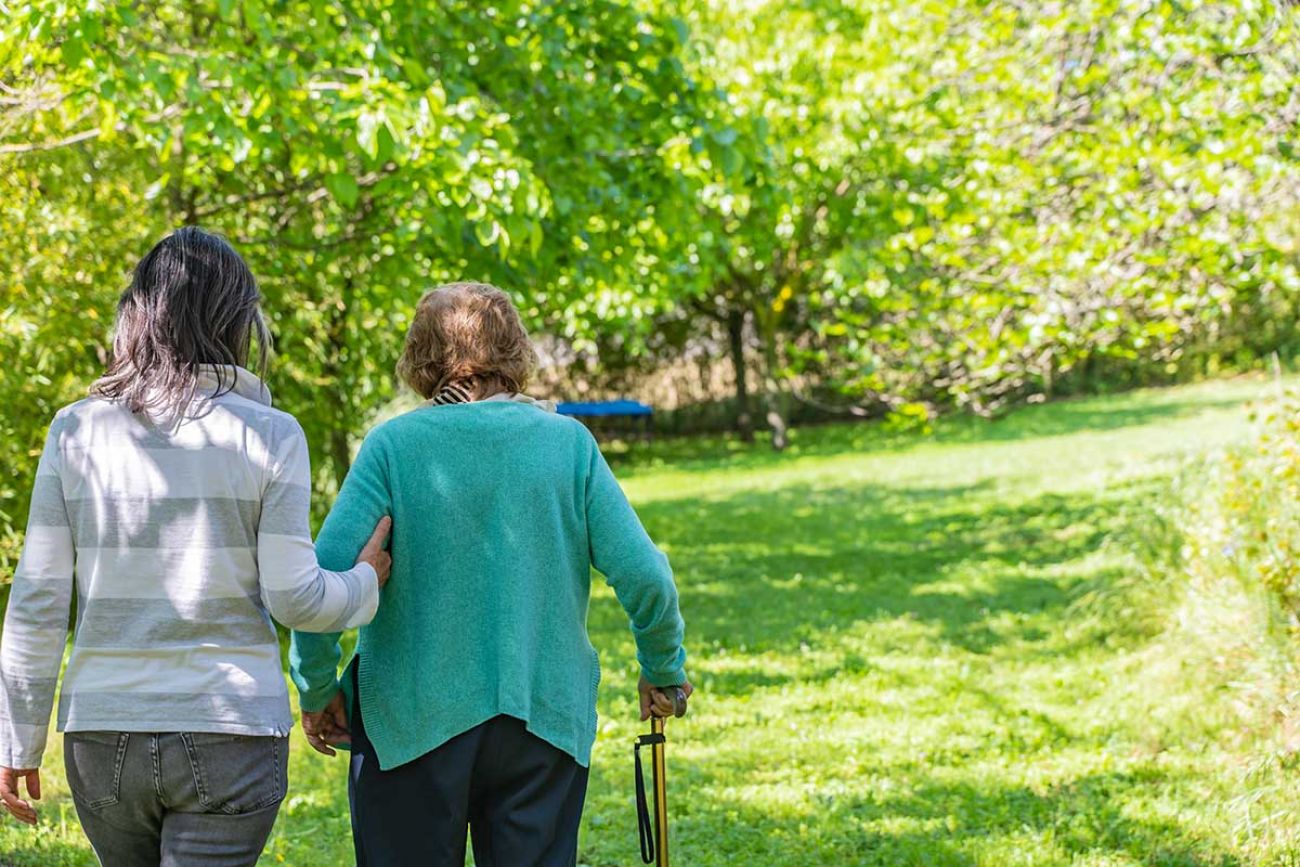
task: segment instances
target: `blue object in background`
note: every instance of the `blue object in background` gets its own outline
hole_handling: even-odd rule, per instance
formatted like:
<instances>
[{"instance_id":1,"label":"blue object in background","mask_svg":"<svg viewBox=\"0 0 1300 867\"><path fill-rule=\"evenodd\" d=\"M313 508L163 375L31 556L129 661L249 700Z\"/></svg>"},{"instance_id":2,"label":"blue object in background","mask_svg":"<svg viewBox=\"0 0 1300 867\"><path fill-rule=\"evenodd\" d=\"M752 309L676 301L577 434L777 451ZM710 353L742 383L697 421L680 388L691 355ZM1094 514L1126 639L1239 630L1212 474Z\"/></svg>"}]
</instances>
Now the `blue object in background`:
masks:
<instances>
[{"instance_id":1,"label":"blue object in background","mask_svg":"<svg viewBox=\"0 0 1300 867\"><path fill-rule=\"evenodd\" d=\"M626 416L649 416L653 414L653 409L648 405L632 400L615 400L595 402L562 402L557 405L557 412L563 415L577 417Z\"/></svg>"}]
</instances>

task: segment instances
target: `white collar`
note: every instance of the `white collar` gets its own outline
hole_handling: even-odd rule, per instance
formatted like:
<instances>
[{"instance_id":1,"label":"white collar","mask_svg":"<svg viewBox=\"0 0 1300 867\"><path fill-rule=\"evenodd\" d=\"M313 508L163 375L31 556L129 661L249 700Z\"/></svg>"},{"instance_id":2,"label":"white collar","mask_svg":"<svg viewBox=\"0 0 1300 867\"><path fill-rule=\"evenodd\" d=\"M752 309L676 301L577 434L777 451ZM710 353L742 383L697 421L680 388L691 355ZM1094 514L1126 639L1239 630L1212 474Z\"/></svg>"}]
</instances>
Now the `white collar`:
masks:
<instances>
[{"instance_id":1,"label":"white collar","mask_svg":"<svg viewBox=\"0 0 1300 867\"><path fill-rule=\"evenodd\" d=\"M197 384L200 391L214 392L218 387L229 387L232 392L240 396L269 406L272 402L270 391L260 378L243 367L234 365L201 364L198 369Z\"/></svg>"}]
</instances>

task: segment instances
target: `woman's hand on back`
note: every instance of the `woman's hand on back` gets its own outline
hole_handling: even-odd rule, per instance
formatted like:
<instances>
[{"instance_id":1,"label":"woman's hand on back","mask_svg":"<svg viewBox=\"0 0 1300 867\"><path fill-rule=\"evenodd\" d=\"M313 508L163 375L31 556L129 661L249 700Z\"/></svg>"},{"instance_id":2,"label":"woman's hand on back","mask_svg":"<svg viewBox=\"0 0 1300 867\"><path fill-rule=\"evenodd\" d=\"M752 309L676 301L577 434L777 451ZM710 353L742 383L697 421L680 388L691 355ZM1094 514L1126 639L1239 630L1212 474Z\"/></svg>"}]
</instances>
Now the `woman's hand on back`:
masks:
<instances>
[{"instance_id":1,"label":"woman's hand on back","mask_svg":"<svg viewBox=\"0 0 1300 867\"><path fill-rule=\"evenodd\" d=\"M390 555L383 547L391 528L392 522L390 517L384 516L378 523L373 534L361 551L357 559L358 564L364 562L372 566L377 574L379 587L382 590L390 576L392 560Z\"/></svg>"}]
</instances>

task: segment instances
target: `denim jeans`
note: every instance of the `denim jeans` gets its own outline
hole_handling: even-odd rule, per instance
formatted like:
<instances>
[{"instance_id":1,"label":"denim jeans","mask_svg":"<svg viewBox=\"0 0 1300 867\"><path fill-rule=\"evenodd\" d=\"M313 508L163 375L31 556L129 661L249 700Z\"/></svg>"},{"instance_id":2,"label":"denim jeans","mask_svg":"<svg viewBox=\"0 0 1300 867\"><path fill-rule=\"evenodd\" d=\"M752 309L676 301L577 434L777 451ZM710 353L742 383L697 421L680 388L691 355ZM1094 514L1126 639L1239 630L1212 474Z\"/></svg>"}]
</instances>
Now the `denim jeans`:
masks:
<instances>
[{"instance_id":1,"label":"denim jeans","mask_svg":"<svg viewBox=\"0 0 1300 867\"><path fill-rule=\"evenodd\" d=\"M65 734L65 761L68 781L80 821L101 863L107 867L243 867L255 864L271 831L287 786L288 738L205 733L74 732Z\"/></svg>"}]
</instances>

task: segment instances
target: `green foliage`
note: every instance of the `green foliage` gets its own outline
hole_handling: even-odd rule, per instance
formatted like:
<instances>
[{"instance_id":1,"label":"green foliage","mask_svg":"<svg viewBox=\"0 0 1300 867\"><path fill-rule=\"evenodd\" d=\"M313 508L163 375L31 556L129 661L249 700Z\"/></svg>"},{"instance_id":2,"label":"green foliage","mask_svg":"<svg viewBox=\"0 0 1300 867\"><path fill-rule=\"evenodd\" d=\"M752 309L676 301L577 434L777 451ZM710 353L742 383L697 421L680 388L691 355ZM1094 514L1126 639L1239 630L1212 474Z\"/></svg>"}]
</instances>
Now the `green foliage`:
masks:
<instances>
[{"instance_id":1,"label":"green foliage","mask_svg":"<svg viewBox=\"0 0 1300 867\"><path fill-rule=\"evenodd\" d=\"M1128 593L1083 605L1083 592L1115 587L1140 570L1125 546L1135 515L1147 510L1188 456L1250 436L1242 404L1268 390L1257 380L1028 407L993 423L971 418L939 419L932 437L857 424L797 431L785 455L714 439L661 442L618 460L617 470L653 535L667 547L680 578L698 698L687 719L669 724L669 779L675 860L692 865L1234 865L1283 863L1295 847L1300 785L1281 758L1265 797L1245 769L1257 735L1240 727L1236 698L1198 646L1159 631L1177 616L1174 596L1142 596L1155 611L1130 616ZM630 790L636 665L625 617L607 589L593 600L590 628L607 670L579 863L604 866L636 863L635 816ZM294 734L289 795L264 862L297 865L349 863L345 765L316 755ZM41 837L11 822L0 828L0 850L18 863L37 864L91 862L74 819L59 820L68 803L57 751L47 764L49 788Z\"/></svg>"},{"instance_id":2,"label":"green foliage","mask_svg":"<svg viewBox=\"0 0 1300 867\"><path fill-rule=\"evenodd\" d=\"M1198 478L1199 488L1179 506L1180 561L1202 579L1236 580L1244 590L1256 592L1268 599L1273 612L1268 624L1286 636L1300 626L1300 469L1300 398L1292 391L1283 396L1260 404L1254 411L1260 429L1253 443L1223 455Z\"/></svg>"},{"instance_id":3,"label":"green foliage","mask_svg":"<svg viewBox=\"0 0 1300 867\"><path fill-rule=\"evenodd\" d=\"M684 171L693 163L690 140L713 131L680 60L682 34L674 22L617 2L458 4L341 4L303 0L139 4L123 1L93 4L27 3L9 6L0 27L0 74L5 112L0 122L0 195L6 232L0 234L0 338L7 369L0 400L22 411L0 413L0 457L19 474L5 479L2 524L9 536L0 561L9 565L43 427L55 406L79 395L102 366L105 330L128 269L157 237L178 224L198 222L229 235L261 280L278 348L271 385L279 403L303 421L318 467L318 490L331 491L372 414L392 393L392 371L409 312L423 290L448 279L486 279L510 288L532 324L581 343L599 329L622 328L634 344L640 323L667 304L682 278L674 246L693 235L675 215L692 215Z\"/></svg>"},{"instance_id":4,"label":"green foliage","mask_svg":"<svg viewBox=\"0 0 1300 867\"><path fill-rule=\"evenodd\" d=\"M0 275L0 349L8 362L0 402L0 457L20 473L0 490L0 562L10 562L42 427L54 407L80 394L103 364L104 332L127 269L153 239L179 223L200 222L229 234L261 276L280 352L271 383L281 405L302 418L318 465L318 491L330 492L374 409L393 394L390 372L410 308L424 287L451 278L491 279L513 290L531 324L614 367L677 356L687 343L740 328L738 364L758 367L770 418L781 416L783 390L836 392L874 412L957 406L988 413L1026 396L1237 366L1272 351L1295 354L1297 272L1296 7L1278 0L1125 4L1109 0L1036 9L1015 2L661 3L648 0L423 4L286 0L68 4L38 0L7 4L0 26Z\"/></svg>"},{"instance_id":5,"label":"green foliage","mask_svg":"<svg viewBox=\"0 0 1300 867\"><path fill-rule=\"evenodd\" d=\"M1298 806L1295 772L1300 754L1300 730L1297 726L1297 664L1300 658L1300 564L1297 560L1296 501L1300 447L1296 392L1279 384L1252 408L1253 430L1247 440L1188 462L1164 495L1152 501L1150 518L1142 522L1144 581L1170 611L1165 642L1185 670L1193 670L1220 695L1226 731L1235 740L1242 786L1231 802L1234 833L1251 841L1255 852L1294 853L1298 845L1294 832Z\"/></svg>"},{"instance_id":6,"label":"green foliage","mask_svg":"<svg viewBox=\"0 0 1300 867\"><path fill-rule=\"evenodd\" d=\"M1272 641L1283 656L1293 656L1300 637L1300 516L1296 505L1300 492L1300 395L1278 388L1278 393L1257 403L1250 412L1256 428L1250 442L1193 464L1180 477L1178 486L1160 510L1163 530L1149 534L1156 542L1149 558L1159 571L1172 572L1195 595L1220 598L1235 597L1247 622L1235 624L1244 637ZM1286 659L1284 668L1294 668L1295 659Z\"/></svg>"},{"instance_id":7,"label":"green foliage","mask_svg":"<svg viewBox=\"0 0 1300 867\"><path fill-rule=\"evenodd\" d=\"M725 268L715 278L715 303L749 312L762 342L778 342L786 371L824 378L869 402L897 403L918 399L990 412L1017 398L1120 372L1149 377L1230 366L1278 349L1295 353L1300 170L1294 147L1300 36L1296 6L1282 2L1089 2L1041 7L1014 2L746 3L717 0L695 10L699 66L727 90L735 113L761 122L769 148L745 156L763 161L712 198Z\"/></svg>"},{"instance_id":8,"label":"green foliage","mask_svg":"<svg viewBox=\"0 0 1300 867\"><path fill-rule=\"evenodd\" d=\"M1011 0L667 3L656 0L441 2L258 0L0 2L0 467L0 575L12 569L44 425L101 371L113 304L135 260L166 230L193 221L227 233L260 275L277 344L271 388L310 436L322 511L362 431L394 391L390 373L411 308L425 287L454 277L493 280L512 291L531 325L610 365L647 365L740 324L741 367L757 364L770 413L780 416L779 392L810 386L893 416L891 425L807 431L781 459L728 443L659 444L625 467L635 499L682 571L705 702L673 746L681 855L687 863L1265 863L1293 856L1300 844L1285 831L1260 832L1259 815L1292 816L1298 803L1288 751L1269 754L1266 793L1243 787L1234 736L1260 719L1227 707L1227 681L1264 682L1224 635L1266 627L1288 637L1297 607L1294 408L1285 408L1256 446L1220 463L1166 526L1189 589L1168 635L1153 632L1170 614L1132 586L1099 593L1136 566L1106 541L1151 500L1181 450L1236 436L1240 385L1037 407L995 424L944 419L921 441L937 407L992 413L1020 399L1243 366L1270 352L1296 355L1300 170L1296 151L1299 7L1281 0L1091 2L1033 6ZM583 852L591 863L625 863L632 850L625 772L632 670L614 667L601 703L605 718ZM271 851L291 863L317 863L317 833L332 856L348 857L340 772L296 744L296 783ZM57 783L51 823L34 836L0 830L6 860L82 864L89 858ZM602 598L591 627L607 658L631 660L623 622ZM1088 590L1104 601L1095 617L1070 603Z\"/></svg>"}]
</instances>

